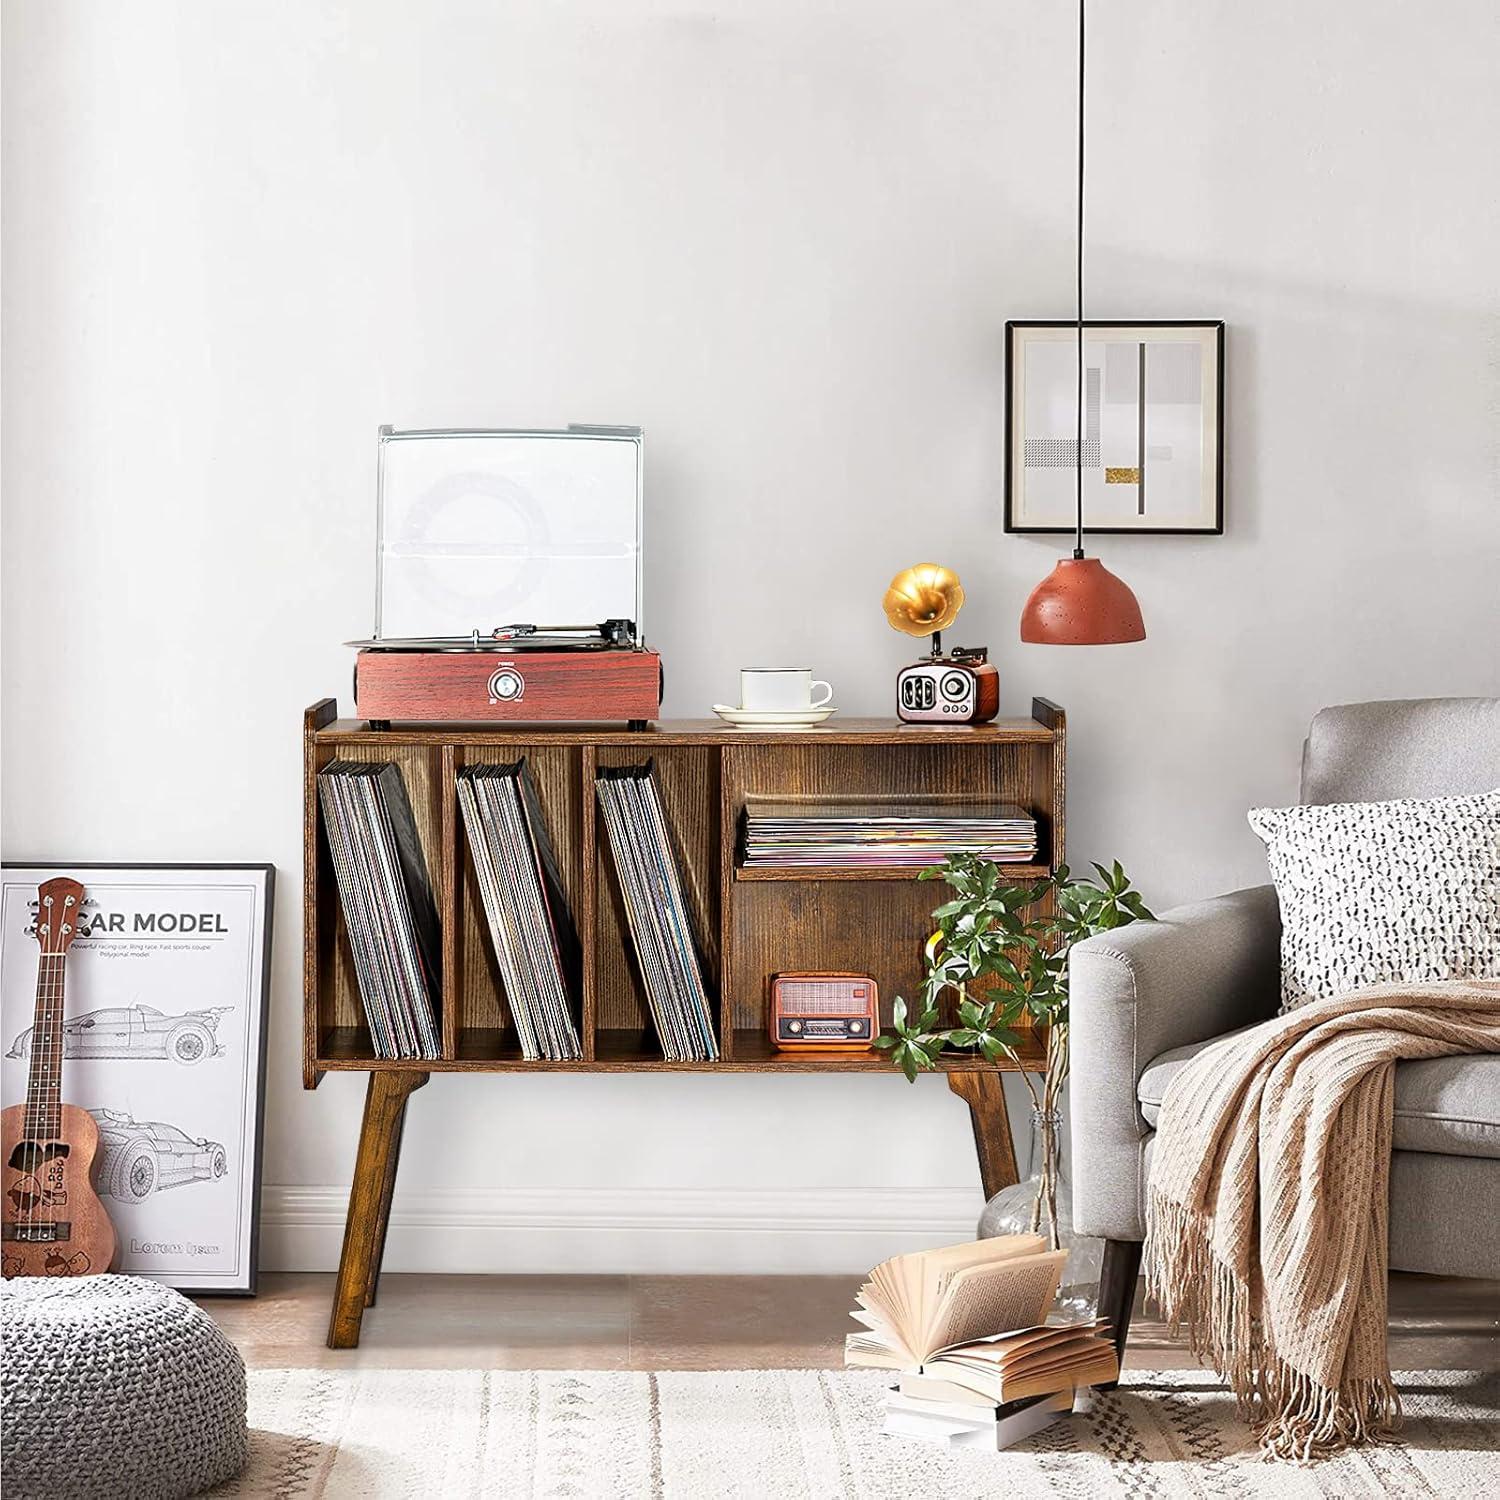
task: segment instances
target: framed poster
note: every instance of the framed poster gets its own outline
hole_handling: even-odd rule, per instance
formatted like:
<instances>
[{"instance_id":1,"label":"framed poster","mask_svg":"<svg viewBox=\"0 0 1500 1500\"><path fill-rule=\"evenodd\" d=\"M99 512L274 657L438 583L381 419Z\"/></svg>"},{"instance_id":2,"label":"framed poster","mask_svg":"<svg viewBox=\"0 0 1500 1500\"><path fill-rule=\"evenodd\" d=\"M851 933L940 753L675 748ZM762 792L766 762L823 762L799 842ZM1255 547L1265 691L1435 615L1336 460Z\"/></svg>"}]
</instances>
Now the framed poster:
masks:
<instances>
[{"instance_id":1,"label":"framed poster","mask_svg":"<svg viewBox=\"0 0 1500 1500\"><path fill-rule=\"evenodd\" d=\"M25 1099L39 970L34 925L37 887L54 876L71 875L86 886L76 933L65 963L61 1097L91 1112L100 1130L96 1183L119 1239L121 1272L146 1276L185 1291L251 1294L255 1291L266 1033L274 871L271 865L106 865L85 863L5 864L0 882L0 1101L8 1105Z\"/></svg>"},{"instance_id":2,"label":"framed poster","mask_svg":"<svg viewBox=\"0 0 1500 1500\"><path fill-rule=\"evenodd\" d=\"M1223 530L1224 322L1154 321L1127 324L1084 321L1083 515L1085 533L1220 534ZM1076 518L1078 373L1076 323L1058 320L1006 323L1005 531L1019 533L1072 533Z\"/></svg>"}]
</instances>

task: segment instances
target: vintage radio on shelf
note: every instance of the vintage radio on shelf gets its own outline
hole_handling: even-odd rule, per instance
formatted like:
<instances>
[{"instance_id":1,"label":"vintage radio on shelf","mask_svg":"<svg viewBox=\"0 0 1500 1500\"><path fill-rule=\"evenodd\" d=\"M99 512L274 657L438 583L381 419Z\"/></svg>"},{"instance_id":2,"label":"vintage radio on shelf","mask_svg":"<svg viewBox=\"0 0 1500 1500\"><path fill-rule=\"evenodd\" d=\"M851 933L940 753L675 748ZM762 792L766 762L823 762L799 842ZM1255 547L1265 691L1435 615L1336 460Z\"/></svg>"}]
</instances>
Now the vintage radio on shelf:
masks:
<instances>
[{"instance_id":1,"label":"vintage radio on shelf","mask_svg":"<svg viewBox=\"0 0 1500 1500\"><path fill-rule=\"evenodd\" d=\"M957 575L942 565L922 562L894 577L882 602L889 624L903 634L932 638L929 656L900 670L897 680L897 716L909 723L984 723L996 718L999 705L998 672L984 647L942 649L941 632L955 621L966 596Z\"/></svg>"},{"instance_id":2,"label":"vintage radio on shelf","mask_svg":"<svg viewBox=\"0 0 1500 1500\"><path fill-rule=\"evenodd\" d=\"M985 722L995 717L998 710L998 670L988 660L987 648L957 648L903 668L898 675L898 715L905 722Z\"/></svg>"},{"instance_id":3,"label":"vintage radio on shelf","mask_svg":"<svg viewBox=\"0 0 1500 1500\"><path fill-rule=\"evenodd\" d=\"M642 626L642 434L640 428L571 426L565 430L380 430L376 635L358 642L354 686L356 713L381 728L391 721L572 722L623 720L638 728L659 715L662 681L661 657L645 647Z\"/></svg>"},{"instance_id":4,"label":"vintage radio on shelf","mask_svg":"<svg viewBox=\"0 0 1500 1500\"><path fill-rule=\"evenodd\" d=\"M790 972L771 975L768 1011L770 1040L776 1048L786 1050L812 1049L819 1052L862 1051L869 1049L880 1030L877 982L868 975L838 972Z\"/></svg>"}]
</instances>

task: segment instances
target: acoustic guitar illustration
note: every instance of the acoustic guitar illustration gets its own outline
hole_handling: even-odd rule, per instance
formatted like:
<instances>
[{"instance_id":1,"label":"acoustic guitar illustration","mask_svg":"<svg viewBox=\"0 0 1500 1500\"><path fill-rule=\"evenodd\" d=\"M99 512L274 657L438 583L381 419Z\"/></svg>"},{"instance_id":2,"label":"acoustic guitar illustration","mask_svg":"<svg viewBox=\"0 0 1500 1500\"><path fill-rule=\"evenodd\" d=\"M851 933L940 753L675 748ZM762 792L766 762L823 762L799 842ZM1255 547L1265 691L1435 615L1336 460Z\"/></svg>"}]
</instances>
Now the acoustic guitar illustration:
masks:
<instances>
[{"instance_id":1,"label":"acoustic guitar illustration","mask_svg":"<svg viewBox=\"0 0 1500 1500\"><path fill-rule=\"evenodd\" d=\"M36 932L40 950L26 1102L0 1110L0 1262L4 1276L72 1276L109 1270L117 1254L116 1234L92 1181L99 1144L99 1128L87 1110L61 1101L61 1080L66 954L76 934L76 921L84 892L79 882L58 876L39 887Z\"/></svg>"}]
</instances>

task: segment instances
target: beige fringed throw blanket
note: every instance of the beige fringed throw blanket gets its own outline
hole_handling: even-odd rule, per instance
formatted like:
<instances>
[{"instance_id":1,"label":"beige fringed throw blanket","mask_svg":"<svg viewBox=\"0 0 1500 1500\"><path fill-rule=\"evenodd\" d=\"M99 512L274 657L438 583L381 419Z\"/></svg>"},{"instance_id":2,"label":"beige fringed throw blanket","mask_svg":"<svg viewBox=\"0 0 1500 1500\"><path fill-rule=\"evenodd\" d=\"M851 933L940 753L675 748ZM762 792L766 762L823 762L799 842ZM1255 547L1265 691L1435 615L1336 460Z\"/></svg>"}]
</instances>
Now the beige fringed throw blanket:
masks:
<instances>
[{"instance_id":1,"label":"beige fringed throw blanket","mask_svg":"<svg viewBox=\"0 0 1500 1500\"><path fill-rule=\"evenodd\" d=\"M1167 1088L1158 1123L1147 1201L1146 1286L1171 1324L1189 1329L1194 1345L1228 1381L1265 1452L1305 1459L1392 1432L1400 1425L1400 1406L1386 1355L1389 1169L1393 1123L1393 1079L1397 1059L1500 1051L1500 980L1375 987L1312 1004L1208 1048L1183 1069Z\"/></svg>"}]
</instances>

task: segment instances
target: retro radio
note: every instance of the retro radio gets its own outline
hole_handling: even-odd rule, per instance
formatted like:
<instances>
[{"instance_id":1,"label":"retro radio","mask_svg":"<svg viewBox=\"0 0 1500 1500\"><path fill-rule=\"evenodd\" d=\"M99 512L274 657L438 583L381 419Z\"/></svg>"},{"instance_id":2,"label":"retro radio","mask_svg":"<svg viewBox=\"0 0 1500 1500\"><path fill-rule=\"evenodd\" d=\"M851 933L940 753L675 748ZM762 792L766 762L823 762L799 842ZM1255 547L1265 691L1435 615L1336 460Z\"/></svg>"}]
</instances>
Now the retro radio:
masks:
<instances>
[{"instance_id":1,"label":"retro radio","mask_svg":"<svg viewBox=\"0 0 1500 1500\"><path fill-rule=\"evenodd\" d=\"M375 636L355 645L355 712L379 729L393 720L562 722L622 720L638 728L659 715L662 681L661 657L645 647L642 629L642 434L639 428L573 426L563 431L381 429L378 492L378 559Z\"/></svg>"},{"instance_id":2,"label":"retro radio","mask_svg":"<svg viewBox=\"0 0 1500 1500\"><path fill-rule=\"evenodd\" d=\"M823 1051L861 1051L869 1049L880 1030L877 981L867 975L837 972L799 972L771 975L768 1012L770 1039L775 1048L787 1050L807 1048Z\"/></svg>"},{"instance_id":3,"label":"retro radio","mask_svg":"<svg viewBox=\"0 0 1500 1500\"><path fill-rule=\"evenodd\" d=\"M899 671L897 681L897 714L902 721L914 723L985 723L995 718L999 705L998 672L984 647L942 649L941 631L954 622L965 598L958 576L943 566L924 562L894 577L883 601L888 622L902 634L931 637L931 655Z\"/></svg>"},{"instance_id":4,"label":"retro radio","mask_svg":"<svg viewBox=\"0 0 1500 1500\"><path fill-rule=\"evenodd\" d=\"M906 667L897 675L898 715L905 722L985 722L994 718L998 710L998 670L988 662L987 648L957 648Z\"/></svg>"}]
</instances>

